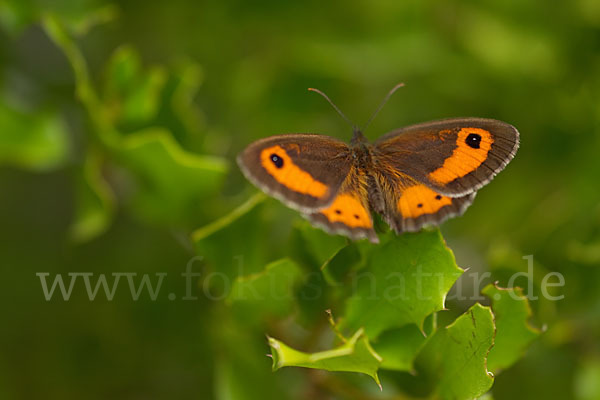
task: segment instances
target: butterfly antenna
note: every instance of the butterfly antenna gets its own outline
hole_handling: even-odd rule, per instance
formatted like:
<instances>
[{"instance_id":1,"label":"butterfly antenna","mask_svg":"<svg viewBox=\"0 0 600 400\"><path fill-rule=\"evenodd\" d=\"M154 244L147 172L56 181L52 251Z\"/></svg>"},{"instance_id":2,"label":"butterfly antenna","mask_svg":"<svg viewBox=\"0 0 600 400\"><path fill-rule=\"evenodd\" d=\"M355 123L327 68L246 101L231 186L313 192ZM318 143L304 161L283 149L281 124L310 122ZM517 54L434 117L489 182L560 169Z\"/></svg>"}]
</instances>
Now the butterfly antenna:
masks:
<instances>
[{"instance_id":1,"label":"butterfly antenna","mask_svg":"<svg viewBox=\"0 0 600 400\"><path fill-rule=\"evenodd\" d=\"M345 115L331 100L327 95L318 89L312 88L308 88L309 91L315 92L319 94L326 99L329 103L337 112L355 131L357 130L357 126L350 121Z\"/></svg>"},{"instance_id":2,"label":"butterfly antenna","mask_svg":"<svg viewBox=\"0 0 600 400\"><path fill-rule=\"evenodd\" d=\"M388 101L389 99L397 90L406 85L403 83L399 83L391 89L381 103L374 113L372 115L361 131L365 131L384 106Z\"/></svg>"}]
</instances>

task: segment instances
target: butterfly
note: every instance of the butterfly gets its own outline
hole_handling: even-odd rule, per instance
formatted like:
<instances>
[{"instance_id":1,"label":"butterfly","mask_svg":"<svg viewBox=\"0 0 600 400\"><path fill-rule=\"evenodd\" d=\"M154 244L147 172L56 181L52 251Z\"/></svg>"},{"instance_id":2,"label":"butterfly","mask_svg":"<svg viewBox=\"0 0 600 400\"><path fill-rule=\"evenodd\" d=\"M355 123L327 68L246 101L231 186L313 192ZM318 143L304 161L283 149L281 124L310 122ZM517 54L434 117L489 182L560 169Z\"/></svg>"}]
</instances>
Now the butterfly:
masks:
<instances>
[{"instance_id":1,"label":"butterfly","mask_svg":"<svg viewBox=\"0 0 600 400\"><path fill-rule=\"evenodd\" d=\"M268 137L250 144L239 155L237 160L241 170L250 181L265 192L300 212L313 224L330 233L344 235L354 240L366 238L374 243L378 242L371 212L377 212L396 233L419 231L424 225L437 225L451 217L461 215L473 201L477 191L486 184L512 160L519 146L519 132L510 124L498 120L478 118L455 118L417 124L391 131L371 144L357 127L349 144L331 137L314 134L290 134ZM341 115L346 118L324 93L311 89L323 95ZM385 101L401 85L397 85L387 96Z\"/></svg>"}]
</instances>

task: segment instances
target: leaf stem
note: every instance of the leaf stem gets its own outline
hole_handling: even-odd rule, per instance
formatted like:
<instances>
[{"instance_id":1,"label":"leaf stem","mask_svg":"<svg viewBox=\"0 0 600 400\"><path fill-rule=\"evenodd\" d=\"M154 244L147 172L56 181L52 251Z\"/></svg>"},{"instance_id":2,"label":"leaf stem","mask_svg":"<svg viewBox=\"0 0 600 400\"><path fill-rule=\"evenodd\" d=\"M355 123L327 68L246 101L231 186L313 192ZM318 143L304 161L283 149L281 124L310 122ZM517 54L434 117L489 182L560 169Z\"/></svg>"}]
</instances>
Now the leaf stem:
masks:
<instances>
[{"instance_id":1,"label":"leaf stem","mask_svg":"<svg viewBox=\"0 0 600 400\"><path fill-rule=\"evenodd\" d=\"M109 146L117 141L118 137L117 132L104 115L104 109L90 79L89 70L83 54L72 39L63 23L55 16L51 14L45 14L42 19L42 25L45 31L52 41L62 50L73 70L75 78L76 94L82 103L89 115L97 131L95 137L100 144L104 146Z\"/></svg>"},{"instance_id":2,"label":"leaf stem","mask_svg":"<svg viewBox=\"0 0 600 400\"><path fill-rule=\"evenodd\" d=\"M262 192L258 192L252 196L244 203L228 214L194 231L191 236L194 243L195 243L207 237L228 225L248 212L257 205L266 199L266 195Z\"/></svg>"}]
</instances>

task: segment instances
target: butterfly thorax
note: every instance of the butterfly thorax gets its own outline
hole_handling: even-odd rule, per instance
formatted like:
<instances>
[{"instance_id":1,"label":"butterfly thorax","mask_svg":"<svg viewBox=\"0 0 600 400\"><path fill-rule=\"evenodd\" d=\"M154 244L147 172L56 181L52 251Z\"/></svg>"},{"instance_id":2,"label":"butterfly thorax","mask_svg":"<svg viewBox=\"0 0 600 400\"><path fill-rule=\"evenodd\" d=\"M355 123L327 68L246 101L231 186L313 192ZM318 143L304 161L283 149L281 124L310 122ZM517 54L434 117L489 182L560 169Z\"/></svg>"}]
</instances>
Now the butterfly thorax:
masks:
<instances>
[{"instance_id":1,"label":"butterfly thorax","mask_svg":"<svg viewBox=\"0 0 600 400\"><path fill-rule=\"evenodd\" d=\"M368 170L372 166L372 162L371 151L372 146L364 136L360 130L356 129L354 131L353 137L350 143L351 152L353 160L355 167L361 170Z\"/></svg>"},{"instance_id":2,"label":"butterfly thorax","mask_svg":"<svg viewBox=\"0 0 600 400\"><path fill-rule=\"evenodd\" d=\"M360 143L362 144L355 145L351 147L351 153L353 161L355 167L360 170L367 171L371 168L372 164L372 160L371 145L364 143Z\"/></svg>"}]
</instances>

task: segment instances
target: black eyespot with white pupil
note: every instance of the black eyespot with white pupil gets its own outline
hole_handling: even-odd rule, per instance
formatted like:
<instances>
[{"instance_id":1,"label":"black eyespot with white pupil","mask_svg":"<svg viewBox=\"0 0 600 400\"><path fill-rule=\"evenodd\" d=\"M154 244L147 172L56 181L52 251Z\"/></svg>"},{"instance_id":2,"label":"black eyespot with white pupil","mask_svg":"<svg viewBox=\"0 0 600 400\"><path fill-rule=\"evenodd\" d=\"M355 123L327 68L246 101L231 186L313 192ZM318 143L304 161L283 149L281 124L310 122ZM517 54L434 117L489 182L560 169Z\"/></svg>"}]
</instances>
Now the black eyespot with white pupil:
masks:
<instances>
[{"instance_id":1,"label":"black eyespot with white pupil","mask_svg":"<svg viewBox=\"0 0 600 400\"><path fill-rule=\"evenodd\" d=\"M282 168L284 164L284 163L283 159L276 154L274 154L274 153L270 155L270 158L274 165L278 168Z\"/></svg>"},{"instance_id":2,"label":"black eyespot with white pupil","mask_svg":"<svg viewBox=\"0 0 600 400\"><path fill-rule=\"evenodd\" d=\"M472 133L467 136L467 137L465 141L468 146L475 149L479 149L480 148L481 136L478 134Z\"/></svg>"}]
</instances>

